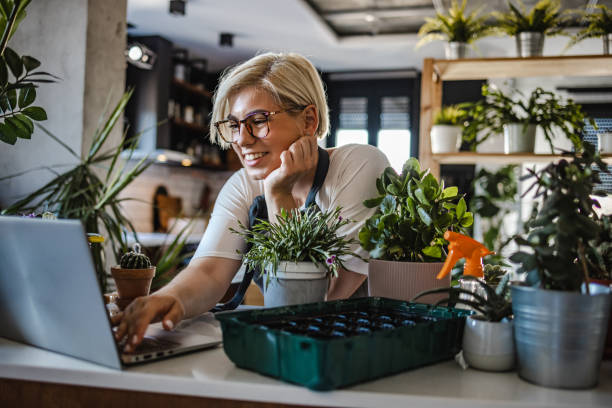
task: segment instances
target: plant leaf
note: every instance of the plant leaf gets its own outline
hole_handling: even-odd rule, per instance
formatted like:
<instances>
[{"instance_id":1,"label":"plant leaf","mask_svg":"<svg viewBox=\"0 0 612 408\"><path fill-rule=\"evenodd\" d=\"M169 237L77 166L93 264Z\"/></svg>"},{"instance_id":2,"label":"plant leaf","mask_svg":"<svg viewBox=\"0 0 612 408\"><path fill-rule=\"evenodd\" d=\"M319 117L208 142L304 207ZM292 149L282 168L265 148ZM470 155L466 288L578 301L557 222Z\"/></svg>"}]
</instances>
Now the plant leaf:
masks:
<instances>
[{"instance_id":1,"label":"plant leaf","mask_svg":"<svg viewBox=\"0 0 612 408\"><path fill-rule=\"evenodd\" d=\"M27 107L33 103L36 97L36 92L34 86L29 86L31 87L26 87L21 89L19 93L18 106L22 109L26 107Z\"/></svg>"},{"instance_id":2,"label":"plant leaf","mask_svg":"<svg viewBox=\"0 0 612 408\"><path fill-rule=\"evenodd\" d=\"M47 120L47 115L44 109L40 107L32 106L23 109L22 113L26 115L30 118L36 121L42 121Z\"/></svg>"},{"instance_id":3,"label":"plant leaf","mask_svg":"<svg viewBox=\"0 0 612 408\"><path fill-rule=\"evenodd\" d=\"M13 75L17 79L22 75L23 71L23 64L18 54L14 51L11 48L7 47L4 52L4 56L9 67Z\"/></svg>"}]
</instances>

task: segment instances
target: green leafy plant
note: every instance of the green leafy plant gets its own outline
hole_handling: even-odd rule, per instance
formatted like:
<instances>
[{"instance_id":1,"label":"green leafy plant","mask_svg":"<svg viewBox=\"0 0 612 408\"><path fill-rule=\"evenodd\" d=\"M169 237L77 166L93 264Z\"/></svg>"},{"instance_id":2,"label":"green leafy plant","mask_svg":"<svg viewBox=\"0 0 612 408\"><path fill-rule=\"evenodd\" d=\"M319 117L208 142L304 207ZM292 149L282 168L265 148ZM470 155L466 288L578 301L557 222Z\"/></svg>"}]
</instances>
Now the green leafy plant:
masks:
<instances>
[{"instance_id":1,"label":"green leafy plant","mask_svg":"<svg viewBox=\"0 0 612 408\"><path fill-rule=\"evenodd\" d=\"M83 158L57 137L41 126L43 131L62 146L78 160L78 164L61 174L54 168L66 166L41 167L55 173L56 177L43 186L4 210L2 214L34 213L47 206L57 213L58 218L67 218L80 219L88 233L101 233L109 238L116 259L120 259L120 255L127 250L124 227L135 231L131 222L122 214L121 203L124 199L117 197L120 192L150 165L146 157L139 161L129 171L118 159L125 148L130 158L133 154L136 144L125 140L118 145L105 150L109 135L120 117L131 95L131 91L127 91L122 97L108 118L96 132L88 152ZM101 245L96 245L91 247L97 273L102 289L106 289L104 250ZM100 178L95 172L96 167L106 169L106 177ZM1 180L16 177L24 173L14 175L2 178Z\"/></svg>"},{"instance_id":2,"label":"green leafy plant","mask_svg":"<svg viewBox=\"0 0 612 408\"><path fill-rule=\"evenodd\" d=\"M596 236L585 249L586 257L590 278L602 280L612 280L612 214L601 215L599 220L596 221L600 227Z\"/></svg>"},{"instance_id":3,"label":"green leafy plant","mask_svg":"<svg viewBox=\"0 0 612 408\"><path fill-rule=\"evenodd\" d=\"M447 243L442 236L449 229L464 233L473 224L473 214L469 212L464 198L459 196L457 187L444 188L443 182L439 183L429 170L421 170L419 160L411 158L403 166L400 176L389 166L376 181L379 196L364 201L364 205L369 208L378 207L378 211L366 221L359 233L359 239L363 248L369 251L371 258L395 261L422 262L438 262L446 257L444 247Z\"/></svg>"},{"instance_id":4,"label":"green leafy plant","mask_svg":"<svg viewBox=\"0 0 612 408\"><path fill-rule=\"evenodd\" d=\"M572 161L563 160L550 164L539 172L530 169L526 178L536 179L526 192L535 189L535 198L542 197L541 206L536 205L526 225L528 232L526 238L518 236L514 239L520 246L527 247L530 251L518 251L511 256L510 260L520 265L518 272L527 272L527 283L546 289L579 291L582 283L589 281L589 256L602 257L601 249L609 250L609 246L598 245L599 240L606 239L606 233L602 229L610 227L600 220L595 210L600 205L594 197L605 196L605 192L596 190L595 186L600 183L599 173L609 171L592 144L586 141L582 153L566 152Z\"/></svg>"},{"instance_id":5,"label":"green leafy plant","mask_svg":"<svg viewBox=\"0 0 612 408\"><path fill-rule=\"evenodd\" d=\"M322 212L317 206L311 206L303 212L295 209L288 212L282 208L281 214L276 217L276 223L262 220L251 229L239 222L240 230L229 228L231 232L241 235L249 243L253 244L251 250L244 255L246 265L263 273L267 271L272 273L266 273L266 283L274 276L281 261L296 262L312 262L318 266L324 266L333 276L337 276L338 267L343 267L342 257L349 256L360 257L350 250L350 245L358 242L339 235L339 229L353 221L343 218L340 214L341 208L339 207L332 211Z\"/></svg>"},{"instance_id":6,"label":"green leafy plant","mask_svg":"<svg viewBox=\"0 0 612 408\"><path fill-rule=\"evenodd\" d=\"M442 109L435 114L433 124L436 125L463 125L464 120L465 122L467 112L459 105L451 105L449 106L443 106Z\"/></svg>"},{"instance_id":7,"label":"green leafy plant","mask_svg":"<svg viewBox=\"0 0 612 408\"><path fill-rule=\"evenodd\" d=\"M523 124L525 130L529 124L540 126L551 149L551 153L556 153L553 141L556 129L562 131L564 135L570 139L575 149L580 149L582 143L581 134L587 121L596 128L595 122L586 116L579 104L574 103L572 99L563 100L554 93L538 87L532 91L527 99L522 92L513 89L508 95L496 88L485 84L482 88L482 94L485 98L469 105L468 110L469 123L464 130L463 137L471 145L473 149L491 135L503 133L503 125L514 123Z\"/></svg>"},{"instance_id":8,"label":"green leafy plant","mask_svg":"<svg viewBox=\"0 0 612 408\"><path fill-rule=\"evenodd\" d=\"M522 1L518 0L518 8L508 0L508 11L504 12L493 12L492 14L496 19L496 24L498 28L510 36L514 36L522 32L537 32L549 36L567 34L564 28L571 20L570 12L561 12L561 7L560 0L541 0L528 10Z\"/></svg>"},{"instance_id":9,"label":"green leafy plant","mask_svg":"<svg viewBox=\"0 0 612 408\"><path fill-rule=\"evenodd\" d=\"M466 15L465 10L467 4L467 0L463 0L460 6L457 0L453 0L447 16L437 12L435 18L425 17L425 23L419 28L418 35L421 38L417 44L417 48L427 43L437 40L445 40L449 42L460 42L470 44L481 38L492 35L497 33L496 28L488 25L485 22L488 16L480 16L482 8L474 11Z\"/></svg>"},{"instance_id":10,"label":"green leafy plant","mask_svg":"<svg viewBox=\"0 0 612 408\"><path fill-rule=\"evenodd\" d=\"M487 296L480 295L479 291L473 291L459 287L451 287L428 290L420 293L411 300L414 301L423 296L433 294L448 293L448 297L440 300L433 306L437 306L441 304L458 305L462 304L471 307L482 315L485 320L493 322L498 322L504 319L512 317L512 305L510 297L510 291L508 283L510 275L506 273L500 280L495 289L482 280L472 276L463 276L462 279L476 282Z\"/></svg>"},{"instance_id":11,"label":"green leafy plant","mask_svg":"<svg viewBox=\"0 0 612 408\"><path fill-rule=\"evenodd\" d=\"M612 10L601 3L592 7L587 6L587 10L580 13L587 25L572 37L566 48L566 49L588 38L595 38L605 36L612 33ZM591 10L598 10L596 11L589 11Z\"/></svg>"},{"instance_id":12,"label":"green leafy plant","mask_svg":"<svg viewBox=\"0 0 612 408\"><path fill-rule=\"evenodd\" d=\"M26 8L31 0L0 0L0 31L3 35L0 39L0 141L11 145L15 144L18 138L30 139L34 130L34 121L43 121L47 119L47 114L42 107L32 105L35 101L37 84L53 82L58 78L44 71L35 71L42 64L36 59L28 55L21 56L15 51L7 46L8 42L15 32L19 24L26 16Z\"/></svg>"}]
</instances>

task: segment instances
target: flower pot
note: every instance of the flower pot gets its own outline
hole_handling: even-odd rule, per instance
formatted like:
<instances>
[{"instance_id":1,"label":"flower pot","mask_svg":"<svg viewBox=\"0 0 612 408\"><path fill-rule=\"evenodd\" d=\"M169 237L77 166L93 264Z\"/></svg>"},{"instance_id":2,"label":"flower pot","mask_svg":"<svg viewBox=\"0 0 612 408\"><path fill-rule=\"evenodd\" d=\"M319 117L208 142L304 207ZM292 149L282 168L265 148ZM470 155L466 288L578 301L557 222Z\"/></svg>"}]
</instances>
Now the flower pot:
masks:
<instances>
[{"instance_id":1,"label":"flower pot","mask_svg":"<svg viewBox=\"0 0 612 408\"><path fill-rule=\"evenodd\" d=\"M506 154L523 152L528 152L533 153L535 148L535 144L536 124L528 124L525 130L523 123L519 123L503 124L504 134L504 151Z\"/></svg>"},{"instance_id":2,"label":"flower pot","mask_svg":"<svg viewBox=\"0 0 612 408\"><path fill-rule=\"evenodd\" d=\"M604 132L602 133L598 133L597 135L599 151L603 154L612 154L612 132Z\"/></svg>"},{"instance_id":3,"label":"flower pot","mask_svg":"<svg viewBox=\"0 0 612 408\"><path fill-rule=\"evenodd\" d=\"M467 43L461 42L446 42L445 45L445 53L446 59L450 59L452 60L465 58L467 54L467 50L468 46Z\"/></svg>"},{"instance_id":4,"label":"flower pot","mask_svg":"<svg viewBox=\"0 0 612 408\"><path fill-rule=\"evenodd\" d=\"M469 316L466 320L463 337L463 356L466 362L472 367L483 370L490 371L506 371L512 369L515 364L515 351L513 333L513 320L506 320L499 322L492 322L479 318L479 316Z\"/></svg>"},{"instance_id":5,"label":"flower pot","mask_svg":"<svg viewBox=\"0 0 612 408\"><path fill-rule=\"evenodd\" d=\"M458 152L462 141L462 127L455 125L433 125L430 133L431 139L431 147L432 153L451 153Z\"/></svg>"},{"instance_id":6,"label":"flower pot","mask_svg":"<svg viewBox=\"0 0 612 408\"><path fill-rule=\"evenodd\" d=\"M549 290L515 285L511 287L513 303L515 341L517 352L518 373L521 378L536 384L549 387L576 389L591 388L597 384L604 343L612 300L610 289L602 285L590 284L591 295L574 292Z\"/></svg>"},{"instance_id":7,"label":"flower pot","mask_svg":"<svg viewBox=\"0 0 612 408\"><path fill-rule=\"evenodd\" d=\"M148 268L140 269L125 269L118 266L111 266L111 274L116 284L119 297L117 300L117 305L123 310L134 298L148 295L150 290L152 280L155 274L156 267L153 266Z\"/></svg>"},{"instance_id":8,"label":"flower pot","mask_svg":"<svg viewBox=\"0 0 612 408\"><path fill-rule=\"evenodd\" d=\"M604 346L603 360L612 360L612 311L609 319L606 338ZM608 279L591 279L591 282L606 286L612 289L612 280Z\"/></svg>"},{"instance_id":9,"label":"flower pot","mask_svg":"<svg viewBox=\"0 0 612 408\"><path fill-rule=\"evenodd\" d=\"M497 134L493 134L488 137L482 142L476 146L476 152L483 153L504 153L504 136L502 132Z\"/></svg>"},{"instance_id":10,"label":"flower pot","mask_svg":"<svg viewBox=\"0 0 612 408\"><path fill-rule=\"evenodd\" d=\"M400 262L370 259L368 266L368 292L369 296L383 297L408 301L422 291L443 287L450 287L450 275L440 280L435 277L440 271L443 265L443 262L428 263L412 262ZM434 303L446 297L446 294L433 294L417 299L421 303Z\"/></svg>"},{"instance_id":11,"label":"flower pot","mask_svg":"<svg viewBox=\"0 0 612 408\"><path fill-rule=\"evenodd\" d=\"M318 302L324 301L328 289L329 281L327 269L322 265L318 267L313 262L280 262L275 276L271 276L269 282L264 285L264 303L265 307L273 307Z\"/></svg>"},{"instance_id":12,"label":"flower pot","mask_svg":"<svg viewBox=\"0 0 612 408\"><path fill-rule=\"evenodd\" d=\"M543 50L544 39L545 37L543 33L537 32L519 32L516 36L517 53L518 57L537 57L542 56Z\"/></svg>"},{"instance_id":13,"label":"flower pot","mask_svg":"<svg viewBox=\"0 0 612 408\"><path fill-rule=\"evenodd\" d=\"M603 55L607 55L611 54L612 50L612 33L608 33L602 37L603 39Z\"/></svg>"}]
</instances>

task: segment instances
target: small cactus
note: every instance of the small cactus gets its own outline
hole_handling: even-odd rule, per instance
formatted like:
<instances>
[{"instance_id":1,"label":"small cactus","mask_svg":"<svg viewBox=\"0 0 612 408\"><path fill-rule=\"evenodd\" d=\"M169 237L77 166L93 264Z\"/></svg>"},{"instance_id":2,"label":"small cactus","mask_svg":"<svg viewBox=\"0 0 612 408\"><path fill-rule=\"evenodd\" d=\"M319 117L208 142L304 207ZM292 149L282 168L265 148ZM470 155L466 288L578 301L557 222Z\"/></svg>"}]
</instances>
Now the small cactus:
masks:
<instances>
[{"instance_id":1,"label":"small cactus","mask_svg":"<svg viewBox=\"0 0 612 408\"><path fill-rule=\"evenodd\" d=\"M140 252L141 249L140 244L136 243L133 247L133 251L128 252L123 255L120 260L120 264L121 268L128 269L145 269L151 267L151 262L149 258L144 254Z\"/></svg>"}]
</instances>

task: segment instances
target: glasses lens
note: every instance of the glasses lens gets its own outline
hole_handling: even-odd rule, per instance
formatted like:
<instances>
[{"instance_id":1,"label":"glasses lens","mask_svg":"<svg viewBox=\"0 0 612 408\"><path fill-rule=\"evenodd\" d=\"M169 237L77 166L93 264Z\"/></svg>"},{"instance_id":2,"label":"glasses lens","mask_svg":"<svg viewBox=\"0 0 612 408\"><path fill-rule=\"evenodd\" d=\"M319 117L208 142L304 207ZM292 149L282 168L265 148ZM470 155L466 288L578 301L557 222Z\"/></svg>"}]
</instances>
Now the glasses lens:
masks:
<instances>
[{"instance_id":1,"label":"glasses lens","mask_svg":"<svg viewBox=\"0 0 612 408\"><path fill-rule=\"evenodd\" d=\"M267 136L268 130L268 115L264 113L256 113L246 119L246 125L252 136L259 138L263 138Z\"/></svg>"},{"instance_id":2,"label":"glasses lens","mask_svg":"<svg viewBox=\"0 0 612 408\"><path fill-rule=\"evenodd\" d=\"M226 142L231 143L234 139L234 134L238 134L239 130L239 123L235 121L227 121L225 122L221 122L217 124L217 128L221 136Z\"/></svg>"}]
</instances>

